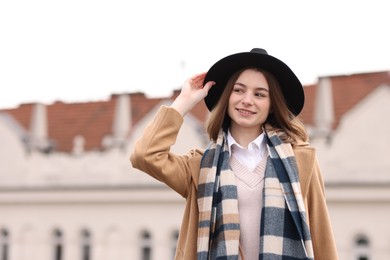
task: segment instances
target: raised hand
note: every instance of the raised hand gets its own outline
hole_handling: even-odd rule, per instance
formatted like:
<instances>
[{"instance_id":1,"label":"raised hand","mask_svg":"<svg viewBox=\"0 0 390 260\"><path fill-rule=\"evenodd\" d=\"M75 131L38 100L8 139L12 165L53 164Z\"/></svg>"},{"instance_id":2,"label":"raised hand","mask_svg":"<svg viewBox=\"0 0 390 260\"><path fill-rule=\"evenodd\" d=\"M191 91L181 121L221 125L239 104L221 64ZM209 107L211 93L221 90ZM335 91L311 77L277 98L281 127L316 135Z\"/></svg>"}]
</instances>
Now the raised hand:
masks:
<instances>
[{"instance_id":1,"label":"raised hand","mask_svg":"<svg viewBox=\"0 0 390 260\"><path fill-rule=\"evenodd\" d=\"M185 81L183 86L179 95L172 104L171 107L175 108L178 112L184 116L187 112L191 110L194 106L206 97L210 88L216 83L212 81L208 82L203 86L203 83L206 73L201 73L194 76Z\"/></svg>"}]
</instances>

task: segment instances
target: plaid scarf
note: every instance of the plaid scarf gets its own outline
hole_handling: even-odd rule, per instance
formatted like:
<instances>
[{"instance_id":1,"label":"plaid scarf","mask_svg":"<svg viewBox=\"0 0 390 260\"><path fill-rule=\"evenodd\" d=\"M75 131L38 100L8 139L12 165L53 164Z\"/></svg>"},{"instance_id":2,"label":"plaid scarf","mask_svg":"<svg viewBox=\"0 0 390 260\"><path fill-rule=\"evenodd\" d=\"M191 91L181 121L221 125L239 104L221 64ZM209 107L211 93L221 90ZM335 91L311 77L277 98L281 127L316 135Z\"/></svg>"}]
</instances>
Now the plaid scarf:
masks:
<instances>
[{"instance_id":1,"label":"plaid scarf","mask_svg":"<svg viewBox=\"0 0 390 260\"><path fill-rule=\"evenodd\" d=\"M259 259L269 259L314 260L313 251L309 228L307 224L304 203L300 189L297 166L291 144L282 142L277 133L268 125L265 129L269 154L265 175L263 198L263 204L260 227L260 246ZM238 260L240 229L237 193L237 189L235 177L229 166L229 151L227 143L226 133L221 130L216 143L212 142L202 157L198 189L198 201L199 213L197 255L198 260L219 259Z\"/></svg>"}]
</instances>

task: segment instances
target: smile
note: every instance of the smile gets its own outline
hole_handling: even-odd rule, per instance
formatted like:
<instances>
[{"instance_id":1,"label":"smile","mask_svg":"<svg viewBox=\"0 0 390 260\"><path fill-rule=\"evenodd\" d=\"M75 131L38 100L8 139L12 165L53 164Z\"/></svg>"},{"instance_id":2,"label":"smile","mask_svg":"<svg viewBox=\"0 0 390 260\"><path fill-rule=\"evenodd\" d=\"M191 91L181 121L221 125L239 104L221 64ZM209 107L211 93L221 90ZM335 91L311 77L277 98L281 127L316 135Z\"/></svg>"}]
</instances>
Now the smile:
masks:
<instances>
[{"instance_id":1,"label":"smile","mask_svg":"<svg viewBox=\"0 0 390 260\"><path fill-rule=\"evenodd\" d=\"M252 115L256 113L248 110L240 109L236 109L240 114L245 115Z\"/></svg>"}]
</instances>

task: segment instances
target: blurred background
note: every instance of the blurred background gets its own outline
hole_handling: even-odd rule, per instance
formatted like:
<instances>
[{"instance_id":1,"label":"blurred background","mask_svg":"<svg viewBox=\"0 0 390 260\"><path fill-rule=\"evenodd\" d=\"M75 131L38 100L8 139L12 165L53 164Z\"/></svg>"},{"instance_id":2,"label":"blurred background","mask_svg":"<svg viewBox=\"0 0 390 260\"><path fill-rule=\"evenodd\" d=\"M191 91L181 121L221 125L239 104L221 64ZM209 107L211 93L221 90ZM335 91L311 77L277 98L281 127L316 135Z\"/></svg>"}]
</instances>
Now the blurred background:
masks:
<instances>
[{"instance_id":1,"label":"blurred background","mask_svg":"<svg viewBox=\"0 0 390 260\"><path fill-rule=\"evenodd\" d=\"M390 42L384 1L279 1L270 3L261 1L132 1L60 1L2 1L0 5L0 140L0 260L40 259L45 260L110 260L133 259L139 260L173 259L183 211L184 199L161 183L132 168L129 159L135 141L161 105L169 105L179 92L181 84L187 77L206 70L217 60L227 55L260 46L287 63L303 82L306 98L305 107L300 115L310 135L311 143L316 149L324 180L328 205L341 260L388 260L390 256L390 169L389 151L390 141ZM204 147L209 143L203 127L209 113L202 102L186 117L176 145L171 149L182 154L194 147Z\"/></svg>"}]
</instances>

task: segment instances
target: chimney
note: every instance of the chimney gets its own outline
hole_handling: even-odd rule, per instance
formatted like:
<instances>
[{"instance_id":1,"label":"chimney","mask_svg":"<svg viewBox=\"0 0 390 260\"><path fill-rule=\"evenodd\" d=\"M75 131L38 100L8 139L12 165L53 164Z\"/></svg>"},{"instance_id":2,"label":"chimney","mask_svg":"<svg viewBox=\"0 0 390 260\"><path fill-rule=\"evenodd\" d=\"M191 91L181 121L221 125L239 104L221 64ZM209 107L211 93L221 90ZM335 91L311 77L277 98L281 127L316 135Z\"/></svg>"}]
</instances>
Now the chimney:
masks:
<instances>
[{"instance_id":1,"label":"chimney","mask_svg":"<svg viewBox=\"0 0 390 260\"><path fill-rule=\"evenodd\" d=\"M314 113L315 131L315 137L323 137L327 138L331 135L332 127L334 120L334 109L332 91L332 80L328 77L324 77L319 79L319 81L316 98L315 109Z\"/></svg>"},{"instance_id":2,"label":"chimney","mask_svg":"<svg viewBox=\"0 0 390 260\"><path fill-rule=\"evenodd\" d=\"M52 148L48 139L47 113L46 106L38 103L34 105L31 118L30 125L30 132L29 145L32 150L38 150L44 152L50 152L51 147Z\"/></svg>"},{"instance_id":3,"label":"chimney","mask_svg":"<svg viewBox=\"0 0 390 260\"><path fill-rule=\"evenodd\" d=\"M116 103L113 125L112 131L113 145L117 147L123 147L130 130L131 120L131 112L130 99L128 94L122 94L117 96Z\"/></svg>"}]
</instances>

